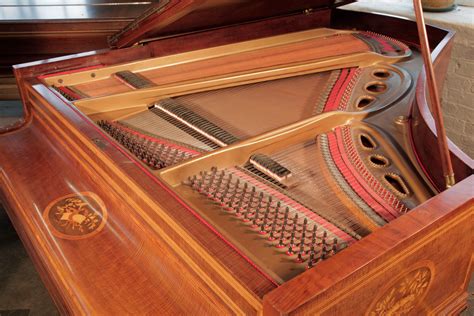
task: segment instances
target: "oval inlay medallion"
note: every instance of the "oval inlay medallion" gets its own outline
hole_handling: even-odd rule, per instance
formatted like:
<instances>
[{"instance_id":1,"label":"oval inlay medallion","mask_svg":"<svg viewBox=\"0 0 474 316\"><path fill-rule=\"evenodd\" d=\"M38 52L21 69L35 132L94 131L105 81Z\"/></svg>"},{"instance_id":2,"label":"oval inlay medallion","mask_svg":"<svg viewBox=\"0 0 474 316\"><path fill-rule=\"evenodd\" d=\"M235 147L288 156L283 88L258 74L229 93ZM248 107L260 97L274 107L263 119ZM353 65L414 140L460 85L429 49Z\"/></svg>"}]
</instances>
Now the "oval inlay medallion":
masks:
<instances>
[{"instance_id":1,"label":"oval inlay medallion","mask_svg":"<svg viewBox=\"0 0 474 316\"><path fill-rule=\"evenodd\" d=\"M46 208L43 215L52 232L55 236L67 239L81 239L89 237L99 232L104 226L107 219L107 212L103 201L95 194L91 192L79 192L61 197L51 202Z\"/></svg>"},{"instance_id":2,"label":"oval inlay medallion","mask_svg":"<svg viewBox=\"0 0 474 316\"><path fill-rule=\"evenodd\" d=\"M383 291L383 294L376 299L369 309L368 315L408 315L419 302L422 301L432 279L432 273L430 267L425 266L414 269L396 280L387 290Z\"/></svg>"}]
</instances>

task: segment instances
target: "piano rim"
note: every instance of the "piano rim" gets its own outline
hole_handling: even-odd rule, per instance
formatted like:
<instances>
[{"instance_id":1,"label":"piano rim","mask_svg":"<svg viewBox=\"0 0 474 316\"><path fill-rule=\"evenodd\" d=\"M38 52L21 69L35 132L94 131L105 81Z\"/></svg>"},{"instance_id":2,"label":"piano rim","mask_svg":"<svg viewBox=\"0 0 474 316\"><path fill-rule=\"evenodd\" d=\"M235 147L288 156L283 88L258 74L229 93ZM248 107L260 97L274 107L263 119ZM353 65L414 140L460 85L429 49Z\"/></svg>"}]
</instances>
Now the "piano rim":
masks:
<instances>
[{"instance_id":1,"label":"piano rim","mask_svg":"<svg viewBox=\"0 0 474 316\"><path fill-rule=\"evenodd\" d=\"M24 90L22 95L25 108L25 117L22 122L1 131L2 134L7 136L9 134L20 128L28 126L32 119L31 113L26 104L30 104L32 102L25 102L27 99L25 92L31 97L50 101L49 103L56 108L52 111L56 111L63 116L64 114L61 109L64 105L58 105L58 100L52 101L53 96L40 85L36 79L26 79L27 84L31 87ZM417 84L417 95L418 101L417 105L421 110L423 117L427 120L429 128L433 128L433 124L430 124L430 114L426 100L426 95L419 96L419 90L424 91L422 78L424 74L422 74ZM438 61L438 57L449 44L453 36L453 32L448 32L447 34L433 52L433 60ZM264 300L265 309L276 309L281 310L282 306L278 307L279 304L272 301L274 298L280 296L276 293L279 293L280 289L276 289L271 291L270 295L265 296ZM428 201L423 207L427 207L431 204L436 204L436 200L441 200L443 195L454 194L453 191L458 191L460 186L466 185L466 182L473 181L472 175L470 178L465 180L464 184L460 184ZM418 207L400 218L408 218L404 221L398 220L386 225L382 231L389 231L385 227L391 227L389 228L395 231L397 227L401 227L404 225L400 222L408 221L412 214L417 214ZM304 278L312 273L316 273L311 271L320 269L318 268L307 271L294 279L287 282L279 288L292 288L294 284L297 284L301 278ZM451 143L450 148L455 155L461 158L461 160L465 160L467 156ZM28 246L27 248L31 254L37 251L33 248L28 240L32 237L26 236L26 232L22 234L22 239ZM382 230L373 233L364 240L357 242L362 244L360 247L369 242L368 240L376 240L378 235ZM433 215L432 221L444 220L444 216L448 211L440 211ZM12 199L7 196L10 194L2 194L2 200L8 205L14 205L14 203L8 203L8 201ZM330 258L325 264L323 261L321 269L327 266L333 261L338 259ZM16 66L16 73L20 75L22 66ZM451 205L455 206L459 206L465 202L460 201ZM316 291L312 289L311 297L317 293L321 293L320 290ZM14 212L10 211L9 214L11 218L17 217ZM51 289L57 286L52 284L51 282L46 282L51 286L47 286ZM88 146L96 146L93 142L89 141ZM15 227L21 227L21 222L17 222ZM41 273L43 278L49 278L45 273ZM342 257L343 253L336 255L336 258ZM472 160L470 164L467 159L467 166L472 165ZM75 55L67 57L71 60ZM85 132L76 130L80 134ZM344 252L344 253L348 253L350 248ZM11 209L15 209L15 207L10 206ZM343 256L348 257L349 253ZM2 180L6 180L2 176ZM37 257L37 255L33 255L33 257ZM54 294L57 291L52 291ZM389 250L386 248L385 252ZM5 182L3 186L5 188ZM294 305L292 308L296 308ZM58 301L63 301L62 299Z\"/></svg>"}]
</instances>

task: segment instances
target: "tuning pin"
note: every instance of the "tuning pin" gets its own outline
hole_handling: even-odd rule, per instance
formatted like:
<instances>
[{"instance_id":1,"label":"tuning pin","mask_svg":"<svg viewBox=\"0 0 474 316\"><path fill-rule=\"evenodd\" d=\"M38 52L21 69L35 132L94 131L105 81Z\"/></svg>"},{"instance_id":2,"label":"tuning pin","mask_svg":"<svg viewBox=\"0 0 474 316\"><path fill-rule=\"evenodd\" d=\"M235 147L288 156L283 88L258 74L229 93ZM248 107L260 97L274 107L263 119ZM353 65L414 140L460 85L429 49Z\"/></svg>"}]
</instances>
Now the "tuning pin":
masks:
<instances>
[{"instance_id":1,"label":"tuning pin","mask_svg":"<svg viewBox=\"0 0 474 316\"><path fill-rule=\"evenodd\" d=\"M260 226L260 231L258 232L262 235L265 235L267 233L266 228L266 224L264 220Z\"/></svg>"},{"instance_id":2,"label":"tuning pin","mask_svg":"<svg viewBox=\"0 0 474 316\"><path fill-rule=\"evenodd\" d=\"M286 207L284 216L284 220L286 223L289 215L289 207Z\"/></svg>"},{"instance_id":3,"label":"tuning pin","mask_svg":"<svg viewBox=\"0 0 474 316\"><path fill-rule=\"evenodd\" d=\"M298 225L298 213L295 213L293 220L293 225L296 226Z\"/></svg>"},{"instance_id":4,"label":"tuning pin","mask_svg":"<svg viewBox=\"0 0 474 316\"><path fill-rule=\"evenodd\" d=\"M295 234L295 231L292 231L290 238L290 241L288 245L288 249L287 253L288 255L292 255L294 254L293 250Z\"/></svg>"},{"instance_id":5,"label":"tuning pin","mask_svg":"<svg viewBox=\"0 0 474 316\"><path fill-rule=\"evenodd\" d=\"M248 186L247 182L245 182L243 186L243 187L240 200L240 204L241 206L244 200L245 200L246 194L247 194Z\"/></svg>"},{"instance_id":6,"label":"tuning pin","mask_svg":"<svg viewBox=\"0 0 474 316\"><path fill-rule=\"evenodd\" d=\"M303 256L305 249L305 235L303 232L301 239L299 251L298 253L297 262L303 262L304 260Z\"/></svg>"},{"instance_id":7,"label":"tuning pin","mask_svg":"<svg viewBox=\"0 0 474 316\"><path fill-rule=\"evenodd\" d=\"M230 199L228 201L227 206L229 210L232 210L234 207L234 202L237 194L234 192L232 192L231 195Z\"/></svg>"},{"instance_id":8,"label":"tuning pin","mask_svg":"<svg viewBox=\"0 0 474 316\"><path fill-rule=\"evenodd\" d=\"M248 202L248 206L251 207L256 193L256 189L255 186L252 186L252 188Z\"/></svg>"},{"instance_id":9,"label":"tuning pin","mask_svg":"<svg viewBox=\"0 0 474 316\"><path fill-rule=\"evenodd\" d=\"M225 188L223 192L220 196L219 199L221 203L221 206L225 206L226 204L226 199L230 188L230 184L228 183L227 183Z\"/></svg>"},{"instance_id":10,"label":"tuning pin","mask_svg":"<svg viewBox=\"0 0 474 316\"><path fill-rule=\"evenodd\" d=\"M314 255L314 251L311 251L309 257L307 267L309 269L313 267Z\"/></svg>"},{"instance_id":11,"label":"tuning pin","mask_svg":"<svg viewBox=\"0 0 474 316\"><path fill-rule=\"evenodd\" d=\"M323 260L323 253L321 249L320 252L319 250L316 254L315 252L315 260L314 264L315 264Z\"/></svg>"},{"instance_id":12,"label":"tuning pin","mask_svg":"<svg viewBox=\"0 0 474 316\"><path fill-rule=\"evenodd\" d=\"M216 170L218 169L213 169L216 167L212 167L214 168L211 168L210 180L209 181L210 185L212 185L215 179L216 175Z\"/></svg>"},{"instance_id":13,"label":"tuning pin","mask_svg":"<svg viewBox=\"0 0 474 316\"><path fill-rule=\"evenodd\" d=\"M334 238L333 241L333 243L330 251L328 255L329 256L331 256L335 254L336 253L337 253L338 244L336 243L338 243L337 238Z\"/></svg>"},{"instance_id":14,"label":"tuning pin","mask_svg":"<svg viewBox=\"0 0 474 316\"><path fill-rule=\"evenodd\" d=\"M267 202L269 207L271 207L273 202L273 198L270 194L268 197L268 202Z\"/></svg>"},{"instance_id":15,"label":"tuning pin","mask_svg":"<svg viewBox=\"0 0 474 316\"><path fill-rule=\"evenodd\" d=\"M305 216L303 223L302 230L302 231L303 236L306 232L308 220Z\"/></svg>"},{"instance_id":16,"label":"tuning pin","mask_svg":"<svg viewBox=\"0 0 474 316\"><path fill-rule=\"evenodd\" d=\"M258 225L259 217L260 213L260 209L258 208L255 210L255 214L253 219L252 224L253 227L257 227Z\"/></svg>"},{"instance_id":17,"label":"tuning pin","mask_svg":"<svg viewBox=\"0 0 474 316\"><path fill-rule=\"evenodd\" d=\"M262 234L266 234L267 233L266 230L267 224L269 213L269 208L267 208L264 214L263 221L261 225L260 233Z\"/></svg>"},{"instance_id":18,"label":"tuning pin","mask_svg":"<svg viewBox=\"0 0 474 316\"><path fill-rule=\"evenodd\" d=\"M280 232L279 241L277 245L275 246L278 248L283 248L285 246L284 244L286 228L286 223L285 221L282 225Z\"/></svg>"},{"instance_id":19,"label":"tuning pin","mask_svg":"<svg viewBox=\"0 0 474 316\"><path fill-rule=\"evenodd\" d=\"M300 263L304 262L304 259L302 255L302 252L298 252L298 253L297 257L296 262Z\"/></svg>"},{"instance_id":20,"label":"tuning pin","mask_svg":"<svg viewBox=\"0 0 474 316\"><path fill-rule=\"evenodd\" d=\"M242 211L243 217L243 221L245 222L249 222L250 220L250 216L252 213L252 209L248 207L247 206L243 212Z\"/></svg>"},{"instance_id":21,"label":"tuning pin","mask_svg":"<svg viewBox=\"0 0 474 316\"><path fill-rule=\"evenodd\" d=\"M328 252L326 239L324 239L322 240L321 251L322 259L327 259L328 257Z\"/></svg>"},{"instance_id":22,"label":"tuning pin","mask_svg":"<svg viewBox=\"0 0 474 316\"><path fill-rule=\"evenodd\" d=\"M297 230L297 213L296 215L296 220L293 220L292 227L292 234L295 234Z\"/></svg>"},{"instance_id":23,"label":"tuning pin","mask_svg":"<svg viewBox=\"0 0 474 316\"><path fill-rule=\"evenodd\" d=\"M279 214L281 207L281 201L278 201L275 208L275 217L278 217L279 215Z\"/></svg>"},{"instance_id":24,"label":"tuning pin","mask_svg":"<svg viewBox=\"0 0 474 316\"><path fill-rule=\"evenodd\" d=\"M275 240L275 236L274 236L276 228L276 222L273 222L268 240L270 241L274 241Z\"/></svg>"},{"instance_id":25,"label":"tuning pin","mask_svg":"<svg viewBox=\"0 0 474 316\"><path fill-rule=\"evenodd\" d=\"M236 209L236 215L239 216L240 216L242 211L243 211L243 205L244 197L242 197L239 201L239 202Z\"/></svg>"},{"instance_id":26,"label":"tuning pin","mask_svg":"<svg viewBox=\"0 0 474 316\"><path fill-rule=\"evenodd\" d=\"M324 229L323 234L321 238L323 243L327 242L326 241L327 235L327 231L325 230Z\"/></svg>"},{"instance_id":27,"label":"tuning pin","mask_svg":"<svg viewBox=\"0 0 474 316\"><path fill-rule=\"evenodd\" d=\"M265 208L265 219L268 219L271 212L272 214L273 212L271 208L271 204L267 201Z\"/></svg>"},{"instance_id":28,"label":"tuning pin","mask_svg":"<svg viewBox=\"0 0 474 316\"><path fill-rule=\"evenodd\" d=\"M240 189L240 180L238 177L235 183L235 187L234 185L236 192L237 194L237 190Z\"/></svg>"},{"instance_id":29,"label":"tuning pin","mask_svg":"<svg viewBox=\"0 0 474 316\"><path fill-rule=\"evenodd\" d=\"M263 191L260 191L257 202L257 208L261 208L262 206L264 196Z\"/></svg>"},{"instance_id":30,"label":"tuning pin","mask_svg":"<svg viewBox=\"0 0 474 316\"><path fill-rule=\"evenodd\" d=\"M221 176L219 176L216 182L215 188L213 193L212 198L216 200L221 188L222 183L223 181L223 177Z\"/></svg>"}]
</instances>

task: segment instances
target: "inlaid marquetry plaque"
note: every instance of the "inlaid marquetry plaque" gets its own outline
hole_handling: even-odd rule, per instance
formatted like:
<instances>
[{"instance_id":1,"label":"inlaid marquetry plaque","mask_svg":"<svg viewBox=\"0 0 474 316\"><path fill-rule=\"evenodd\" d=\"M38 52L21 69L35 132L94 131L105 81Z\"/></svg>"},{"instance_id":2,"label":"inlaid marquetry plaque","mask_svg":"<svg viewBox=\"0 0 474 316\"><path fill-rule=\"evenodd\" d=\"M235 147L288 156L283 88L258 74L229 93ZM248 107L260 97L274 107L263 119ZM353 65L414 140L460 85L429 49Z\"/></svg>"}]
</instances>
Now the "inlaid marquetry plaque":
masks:
<instances>
[{"instance_id":1,"label":"inlaid marquetry plaque","mask_svg":"<svg viewBox=\"0 0 474 316\"><path fill-rule=\"evenodd\" d=\"M384 291L382 291L382 295L378 296L369 309L368 315L408 315L423 299L432 280L432 270L427 266L418 266L418 267L398 278Z\"/></svg>"},{"instance_id":2,"label":"inlaid marquetry plaque","mask_svg":"<svg viewBox=\"0 0 474 316\"><path fill-rule=\"evenodd\" d=\"M46 208L43 215L52 232L55 236L67 239L81 239L90 237L101 231L105 224L107 219L107 211L103 202L97 195L91 192L79 192L61 197L51 202Z\"/></svg>"}]
</instances>

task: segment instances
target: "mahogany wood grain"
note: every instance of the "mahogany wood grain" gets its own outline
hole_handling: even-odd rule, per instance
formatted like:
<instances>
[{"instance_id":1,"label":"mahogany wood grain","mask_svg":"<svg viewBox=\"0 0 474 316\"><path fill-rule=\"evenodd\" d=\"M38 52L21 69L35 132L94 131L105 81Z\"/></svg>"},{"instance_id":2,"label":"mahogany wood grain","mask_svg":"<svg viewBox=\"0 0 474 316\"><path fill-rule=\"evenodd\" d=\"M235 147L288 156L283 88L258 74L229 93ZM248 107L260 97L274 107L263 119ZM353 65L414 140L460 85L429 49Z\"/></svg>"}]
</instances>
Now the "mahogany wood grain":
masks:
<instances>
[{"instance_id":1,"label":"mahogany wood grain","mask_svg":"<svg viewBox=\"0 0 474 316\"><path fill-rule=\"evenodd\" d=\"M113 142L76 109L41 84L35 76L90 66L109 65L205 47L214 43L205 38L215 31L215 43L224 44L242 39L221 29L186 35L190 39L189 44L179 44L179 37L164 39L141 46L111 51L96 52L19 66L15 68L27 114L23 124L0 135L0 163L1 199L56 303L63 314L186 313L190 314L265 313L362 313L378 306L390 291L420 271L422 281L429 270L428 284L413 300L412 312L419 313L430 311L436 314L454 313L465 306L466 289L472 267L473 240L472 227L474 176L470 177L317 266L281 286L277 287L197 218L175 195L143 169L140 164ZM58 197L80 191L93 191L104 201L109 217L102 231L82 241L57 238L41 216L47 205ZM413 22L386 17L332 10L331 25L349 29L356 26L392 36L409 43L414 39L413 34L398 26L413 27ZM430 28L433 46L446 53L435 56L441 65L449 55L447 47L451 40L446 31ZM267 20L233 27L228 30L256 30L257 35L244 35L250 37L271 35L273 24ZM288 24L274 32L291 31L291 19L299 20L300 15L285 18ZM439 162L426 156L426 163L433 169L439 168ZM426 129L424 134L416 134L422 144L432 133ZM303 25L309 27L313 21Z\"/></svg>"},{"instance_id":2,"label":"mahogany wood grain","mask_svg":"<svg viewBox=\"0 0 474 316\"><path fill-rule=\"evenodd\" d=\"M355 28L361 30L370 31L392 37L402 41L411 46L415 47L419 46L419 40L415 21L404 18L398 18L393 16L381 14L376 14L364 12L356 12L340 9L336 9L332 11L331 24L331 28L350 29ZM429 25L426 25L430 47L434 50L447 37L450 32L442 28Z\"/></svg>"},{"instance_id":3,"label":"mahogany wood grain","mask_svg":"<svg viewBox=\"0 0 474 316\"><path fill-rule=\"evenodd\" d=\"M56 109L61 109L61 114L58 118L64 116L64 119L71 123L72 127L64 127L65 129L72 128L77 129L86 137L86 141L89 146L95 147L99 146L100 150L115 164L125 172L130 179L137 183L148 192L154 192L152 198L157 200L164 209L188 230L194 237L199 242L217 259L222 260L225 265L245 284L260 297L276 286L258 272L245 260L207 227L197 220L188 209L184 208L182 203L176 200L173 194L163 189L161 182L157 182L157 178L150 178L140 167L135 164L130 163L130 155L119 148L112 145L108 136L103 133L94 123L90 122L88 118L73 108L67 105L54 94L43 86L33 84L44 99L42 102L53 106L51 113L55 113Z\"/></svg>"},{"instance_id":4,"label":"mahogany wood grain","mask_svg":"<svg viewBox=\"0 0 474 316\"><path fill-rule=\"evenodd\" d=\"M76 2L72 4L57 2L47 2L1 2L0 7L0 15L4 17L0 21L0 42L2 46L0 53L0 78L7 80L14 78L12 65L62 56L69 54L108 48L107 38L127 25L151 5L146 2L125 3L121 2L110 5L101 1ZM5 84L0 79L0 100L19 99L18 91Z\"/></svg>"},{"instance_id":5,"label":"mahogany wood grain","mask_svg":"<svg viewBox=\"0 0 474 316\"><path fill-rule=\"evenodd\" d=\"M439 148L439 155L445 181L445 187L448 188L455 184L453 168L448 147L446 133L443 116L441 108L441 102L440 97L441 91L439 91L433 67L431 56L431 51L429 46L421 2L420 0L414 0L413 2L420 42L420 49L424 62L424 79L426 80L427 92L430 102L430 107L435 124L437 137L437 144Z\"/></svg>"},{"instance_id":6,"label":"mahogany wood grain","mask_svg":"<svg viewBox=\"0 0 474 316\"><path fill-rule=\"evenodd\" d=\"M264 0L248 0L235 2L231 1L205 0L176 0L172 1L164 1L157 4L131 25L112 38L110 43L115 47L125 47L144 39L156 37L160 37L193 32L208 29L260 20L297 13L309 12L333 5L334 0L300 0L289 2L279 2ZM154 9L155 13L149 14Z\"/></svg>"},{"instance_id":7,"label":"mahogany wood grain","mask_svg":"<svg viewBox=\"0 0 474 316\"><path fill-rule=\"evenodd\" d=\"M56 156L54 147L48 146L49 139L44 136L46 132L35 113L30 128L23 130L16 135L19 139L27 137L34 143L29 148L42 154L35 157L35 168L25 168L15 176L7 176L3 174L2 185L6 191L7 204L14 207L23 229L47 237L41 241L30 235L29 240L33 247L42 254L40 258L42 266L46 266L47 274L55 288L53 295L58 300L66 303L66 310L77 313L103 313L108 312L125 313L134 311L139 313L157 311L172 313L197 312L202 308L216 312L229 312L219 297L210 294L207 285L188 268L186 262L176 256L163 240L151 233L145 234L146 230L129 211L129 206L117 196L106 198L101 196L110 212L107 228L97 237L77 242L48 237L53 234L44 226L37 226L42 220L42 212L52 196L59 197L77 191L98 191L100 186L107 186L105 182L98 182L94 186L84 185L87 181L95 181L85 174L75 172L77 163L66 161L72 158L66 155ZM47 181L56 189L53 193L43 190L13 192L14 188L8 186L9 181L21 185L17 177L21 177L32 184L42 186L42 182ZM180 303L175 293L187 293L189 303ZM19 159L18 153L7 149L1 154L8 154L12 158ZM159 288L161 294L157 297L148 290L149 286ZM207 301L206 305L197 306L191 302L195 299ZM31 212L25 203L32 204L39 210L36 214ZM42 173L56 174L54 178L37 177ZM127 301L120 299L120 293L126 293ZM2 148L13 147L2 142ZM6 173L11 168L5 164ZM47 252L55 255L45 256ZM108 301L114 304L102 304Z\"/></svg>"},{"instance_id":8,"label":"mahogany wood grain","mask_svg":"<svg viewBox=\"0 0 474 316\"><path fill-rule=\"evenodd\" d=\"M200 32L174 37L169 37L147 42L146 45L114 50L107 49L57 58L39 62L33 62L16 66L17 72L16 76L20 75L24 78L39 76L54 72L65 71L99 65L110 65L148 58L164 56L194 50L217 46L269 36L306 30L312 28L329 26L330 9L316 11L318 13L300 16L300 14L260 21L211 30L204 30Z\"/></svg>"},{"instance_id":9,"label":"mahogany wood grain","mask_svg":"<svg viewBox=\"0 0 474 316\"><path fill-rule=\"evenodd\" d=\"M102 0L71 0L44 0L40 1L30 0L18 0L14 1L10 0L4 0L0 5L0 13L2 20L11 22L16 21L20 22L29 21L47 21L51 22L58 21L70 21L74 20L75 22L83 20L96 21L103 21L109 19L113 20L118 19L130 20L135 18L141 14L150 6L151 1L132 1Z\"/></svg>"},{"instance_id":10,"label":"mahogany wood grain","mask_svg":"<svg viewBox=\"0 0 474 316\"><path fill-rule=\"evenodd\" d=\"M200 78L221 76L230 73L245 72L257 68L268 68L280 65L334 57L370 51L369 47L364 42L349 34L341 34L336 36L311 39L295 43L245 52L229 56L218 57L207 60L198 61L143 71L139 73L157 85L162 85L195 80ZM125 84L113 78L107 78L102 80L78 84L73 86L91 97L115 94L119 92L130 90Z\"/></svg>"},{"instance_id":11,"label":"mahogany wood grain","mask_svg":"<svg viewBox=\"0 0 474 316\"><path fill-rule=\"evenodd\" d=\"M203 249L190 239L186 243L180 223L166 221L157 214L170 198L151 203L150 197L139 193L136 189L126 189L127 178L113 179L104 167L97 171L100 153L95 144L96 153L84 152L78 141L71 143L75 133L65 134L65 122L53 121L54 115L36 106L28 127L2 137L0 146L7 149L2 151L2 185L5 201L9 210L14 209L15 226L26 233L27 243L41 253L39 265L45 267L47 277L54 288L50 289L56 301L65 302L65 309L70 313L150 313L154 312L181 313L199 313L205 310L210 313L227 313L231 311L249 313L258 307L258 301L244 290L238 292L225 288L227 271L218 263L202 258ZM44 222L42 214L50 200L71 193L89 191L99 193L108 210L108 220L104 230L95 236L79 241L66 240L55 237ZM14 144L22 143L29 138L31 142L29 154ZM22 156L24 166L27 161L34 161L34 167L17 168ZM62 155L60 148L72 146L70 154ZM186 303L179 302L184 295L188 298ZM13 187L22 187L21 192L15 192ZM31 95L32 102L42 102ZM28 189L29 184L40 189ZM86 160L84 155L97 158ZM178 229L179 234L170 232ZM194 302L205 301L204 305Z\"/></svg>"},{"instance_id":12,"label":"mahogany wood grain","mask_svg":"<svg viewBox=\"0 0 474 316\"><path fill-rule=\"evenodd\" d=\"M403 282L407 272L427 266L432 276L427 285L427 292L420 298L413 297L411 315L447 315L453 307L449 304L461 297L465 299L474 248L472 226L474 218L474 199L472 191L474 184L474 175L452 188L436 196L409 213L393 221L337 255L319 264L319 266L289 281L264 297L264 314L272 315L287 314L348 315L359 314L370 314L376 301L386 298L383 294L392 289L397 290L398 279ZM467 304L465 300L456 305L457 311ZM403 304L402 300L394 303Z\"/></svg>"},{"instance_id":13,"label":"mahogany wood grain","mask_svg":"<svg viewBox=\"0 0 474 316\"><path fill-rule=\"evenodd\" d=\"M311 28L326 27L330 26L330 18L331 10L326 8L322 8L312 13L303 15L297 14L273 18L255 22L249 22L244 24L232 25L225 27L208 30L203 30L174 37L159 38L151 41L144 40L156 56L160 56L187 51L212 47L259 38L306 30Z\"/></svg>"},{"instance_id":14,"label":"mahogany wood grain","mask_svg":"<svg viewBox=\"0 0 474 316\"><path fill-rule=\"evenodd\" d=\"M12 74L12 65L87 51L108 48L107 38L120 30L131 22L151 5L145 2L127 3L118 3L111 5L93 1L83 3L77 3L73 5L65 3L44 3L39 2L17 3L0 3L0 13L4 17L0 22L0 40L2 47L0 54L0 75Z\"/></svg>"},{"instance_id":15,"label":"mahogany wood grain","mask_svg":"<svg viewBox=\"0 0 474 316\"><path fill-rule=\"evenodd\" d=\"M116 21L110 21L105 23L83 22L71 24L56 22L47 25L48 30L41 29L44 24L40 22L28 23L0 23L0 41L2 45L0 52L0 77L8 79L14 79L13 70L13 65L38 60L56 57L79 52L101 49L107 47L106 38L113 33L112 29L119 29L124 25ZM18 91L12 95L8 86L0 83L0 99L18 99ZM52 25L56 26L55 31ZM71 28L77 28L75 31Z\"/></svg>"},{"instance_id":16,"label":"mahogany wood grain","mask_svg":"<svg viewBox=\"0 0 474 316\"><path fill-rule=\"evenodd\" d=\"M441 191L445 189L445 179L441 169L434 166L441 165L439 150L437 144L435 123L430 110L426 95L425 76L424 70L417 82L417 90L418 90L416 102L412 110L412 138L420 161L429 174L436 187ZM448 144L451 154L451 159L453 164L454 174L456 181L460 181L474 173L474 160L469 157L464 153L452 142L448 140ZM452 42L448 42L444 50L435 50L434 54L437 58L434 64L436 73L439 79L438 89L441 91L449 60L447 57L450 53L452 46Z\"/></svg>"},{"instance_id":17,"label":"mahogany wood grain","mask_svg":"<svg viewBox=\"0 0 474 316\"><path fill-rule=\"evenodd\" d=\"M48 59L47 62L33 62L13 66L14 72L21 98L23 103L24 117L18 124L7 129L6 131L14 130L21 127L24 123L28 121L30 116L30 111L27 105L26 92L26 79L37 76L46 75L53 72L64 71L74 69L80 69L86 67L91 67L104 64L104 65L123 62L150 57L152 57L150 51L145 45L139 48L133 47L125 50L123 55L118 51L108 50L95 51L67 56L53 59ZM0 132L6 130L0 127Z\"/></svg>"},{"instance_id":18,"label":"mahogany wood grain","mask_svg":"<svg viewBox=\"0 0 474 316\"><path fill-rule=\"evenodd\" d=\"M412 127L413 140L420 160L436 186L440 190L444 189L444 178L441 171L436 142L436 135L433 118L426 100L424 72L417 82L417 102L412 111L413 121ZM414 47L418 47L419 40L415 22L407 19L399 19L394 17L360 12L353 12L340 9L335 9L332 14L332 27L350 29L354 27L384 34L398 39ZM453 42L454 33L440 28L427 25L429 44L432 50L435 74L438 79L438 91L442 90ZM455 144L448 140L456 180L460 181L473 173L474 161L461 151Z\"/></svg>"},{"instance_id":19,"label":"mahogany wood grain","mask_svg":"<svg viewBox=\"0 0 474 316\"><path fill-rule=\"evenodd\" d=\"M228 44L240 41L304 30L314 27L321 27L328 26L331 10L319 10L316 14L302 15L298 14L239 25L187 35L181 37L172 37L150 42L146 45L114 50L107 49L78 54L46 60L39 62L32 62L14 66L14 71L21 96L25 94L20 92L25 88L24 81L29 78L58 72L102 65L111 65L154 57L158 57L192 50ZM28 108L24 106L25 119L8 130L13 130L21 126L28 118L29 112ZM22 97L23 105L27 101Z\"/></svg>"}]
</instances>

